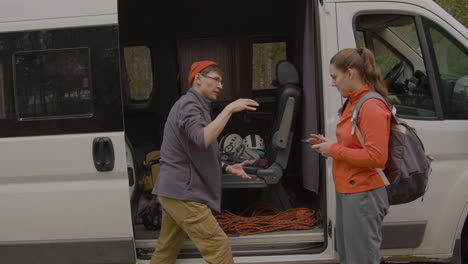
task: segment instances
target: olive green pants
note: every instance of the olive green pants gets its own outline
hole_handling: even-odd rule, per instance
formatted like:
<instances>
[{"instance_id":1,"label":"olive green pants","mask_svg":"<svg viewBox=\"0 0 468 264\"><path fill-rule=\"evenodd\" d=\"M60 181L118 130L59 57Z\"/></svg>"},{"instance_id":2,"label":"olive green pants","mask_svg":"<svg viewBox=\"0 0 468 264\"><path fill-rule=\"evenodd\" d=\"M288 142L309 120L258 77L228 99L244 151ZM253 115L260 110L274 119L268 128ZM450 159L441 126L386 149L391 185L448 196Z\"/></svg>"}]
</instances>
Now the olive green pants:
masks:
<instances>
[{"instance_id":1,"label":"olive green pants","mask_svg":"<svg viewBox=\"0 0 468 264\"><path fill-rule=\"evenodd\" d=\"M205 204L189 201L182 201L159 196L159 200L162 206L162 224L157 246L151 260L151 264L174 264L185 239L187 234L199 250L205 261L211 264L232 264L233 260L232 253L229 241L226 235L217 222L211 211Z\"/></svg>"}]
</instances>

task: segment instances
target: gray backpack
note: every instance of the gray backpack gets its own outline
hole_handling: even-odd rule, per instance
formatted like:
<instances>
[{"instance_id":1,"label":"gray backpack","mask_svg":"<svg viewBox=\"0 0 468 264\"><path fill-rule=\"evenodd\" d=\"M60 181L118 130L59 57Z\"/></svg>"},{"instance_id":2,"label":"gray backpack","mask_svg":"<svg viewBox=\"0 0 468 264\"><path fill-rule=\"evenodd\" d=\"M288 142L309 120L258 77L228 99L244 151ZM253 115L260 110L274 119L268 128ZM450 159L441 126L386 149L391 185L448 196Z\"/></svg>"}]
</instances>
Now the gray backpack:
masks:
<instances>
[{"instance_id":1,"label":"gray backpack","mask_svg":"<svg viewBox=\"0 0 468 264\"><path fill-rule=\"evenodd\" d=\"M388 160L384 171L376 167L376 169L386 186L390 205L405 204L421 197L425 194L429 176L432 170L431 165L432 158L425 154L425 150L422 142L417 135L415 129L410 126L392 114L389 147ZM351 118L351 123L353 127L352 134L356 133L363 148L366 148L364 142L362 135L357 127L360 108L367 100L374 98L378 99L385 103L391 112L391 109L384 98L378 92L372 91L363 95L358 102L353 110ZM346 101L342 109L346 107Z\"/></svg>"}]
</instances>

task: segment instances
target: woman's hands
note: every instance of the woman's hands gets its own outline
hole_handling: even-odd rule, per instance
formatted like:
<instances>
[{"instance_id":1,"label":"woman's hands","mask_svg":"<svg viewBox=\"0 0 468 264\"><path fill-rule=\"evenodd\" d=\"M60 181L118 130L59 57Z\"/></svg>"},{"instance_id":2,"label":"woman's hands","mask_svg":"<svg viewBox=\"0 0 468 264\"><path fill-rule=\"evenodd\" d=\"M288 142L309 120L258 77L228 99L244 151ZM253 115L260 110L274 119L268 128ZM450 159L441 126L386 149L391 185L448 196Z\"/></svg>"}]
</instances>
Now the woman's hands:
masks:
<instances>
[{"instance_id":1,"label":"woman's hands","mask_svg":"<svg viewBox=\"0 0 468 264\"><path fill-rule=\"evenodd\" d=\"M251 179L251 177L244 171L243 166L249 163L249 161L247 160L240 163L239 163L227 166L226 168L226 172L240 177L243 179Z\"/></svg>"},{"instance_id":2,"label":"woman's hands","mask_svg":"<svg viewBox=\"0 0 468 264\"><path fill-rule=\"evenodd\" d=\"M318 152L323 156L326 157L330 157L331 155L331 147L335 142L321 135L314 134L310 134L310 138L306 140L308 141L308 142L313 144L310 148Z\"/></svg>"}]
</instances>

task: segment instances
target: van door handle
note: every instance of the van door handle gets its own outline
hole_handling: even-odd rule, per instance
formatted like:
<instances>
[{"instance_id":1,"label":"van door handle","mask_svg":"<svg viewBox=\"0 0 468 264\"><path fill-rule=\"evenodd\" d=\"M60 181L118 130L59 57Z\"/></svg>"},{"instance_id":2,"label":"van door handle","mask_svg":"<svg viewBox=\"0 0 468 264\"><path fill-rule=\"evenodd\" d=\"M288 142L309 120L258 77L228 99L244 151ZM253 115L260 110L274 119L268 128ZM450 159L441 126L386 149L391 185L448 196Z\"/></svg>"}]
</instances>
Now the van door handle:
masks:
<instances>
[{"instance_id":1,"label":"van door handle","mask_svg":"<svg viewBox=\"0 0 468 264\"><path fill-rule=\"evenodd\" d=\"M93 159L95 167L98 171L113 171L115 159L114 155L114 151L112 141L109 137L99 137L94 139L92 153L93 151Z\"/></svg>"}]
</instances>

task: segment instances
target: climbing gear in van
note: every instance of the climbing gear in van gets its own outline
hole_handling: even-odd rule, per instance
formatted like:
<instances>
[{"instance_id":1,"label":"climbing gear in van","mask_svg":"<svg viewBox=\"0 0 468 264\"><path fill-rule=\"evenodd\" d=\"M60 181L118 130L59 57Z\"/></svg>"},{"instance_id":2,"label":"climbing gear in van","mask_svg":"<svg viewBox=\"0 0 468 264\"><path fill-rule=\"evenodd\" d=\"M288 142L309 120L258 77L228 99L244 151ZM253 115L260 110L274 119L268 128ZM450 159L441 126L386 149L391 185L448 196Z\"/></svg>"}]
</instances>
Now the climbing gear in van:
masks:
<instances>
[{"instance_id":1,"label":"climbing gear in van","mask_svg":"<svg viewBox=\"0 0 468 264\"><path fill-rule=\"evenodd\" d=\"M265 149L265 144L263 139L260 135L254 134L253 134L245 137L242 142L245 146L254 150L260 150L264 151Z\"/></svg>"},{"instance_id":2,"label":"climbing gear in van","mask_svg":"<svg viewBox=\"0 0 468 264\"><path fill-rule=\"evenodd\" d=\"M415 200L425 194L429 176L432 170L431 165L432 158L426 155L424 147L414 128L398 118L392 112L391 123L391 127L388 152L388 158L385 170L383 171L379 168L376 169L386 186L390 205L404 204ZM353 127L352 134L356 133L361 145L366 149L364 140L358 126L359 111L364 102L374 98L384 102L391 112L391 108L383 97L378 92L370 91L361 97L353 110L351 118L351 123ZM342 113L347 103L347 100L340 111Z\"/></svg>"},{"instance_id":3,"label":"climbing gear in van","mask_svg":"<svg viewBox=\"0 0 468 264\"><path fill-rule=\"evenodd\" d=\"M141 196L139 201L135 220L136 224L143 224L147 230L156 230L160 229L161 224L162 210L160 205L158 201L155 196L151 193L153 189L155 183L160 169L160 150L155 150L147 153L143 162L144 173L143 182L143 192Z\"/></svg>"},{"instance_id":4,"label":"climbing gear in van","mask_svg":"<svg viewBox=\"0 0 468 264\"><path fill-rule=\"evenodd\" d=\"M265 158L266 157L266 153L263 151L255 149L251 149L261 157L259 158Z\"/></svg>"},{"instance_id":5,"label":"climbing gear in van","mask_svg":"<svg viewBox=\"0 0 468 264\"><path fill-rule=\"evenodd\" d=\"M308 208L295 208L284 211L280 211L269 204L264 202L256 202L247 208L241 213L238 215L226 210L222 210L222 212L215 217L222 228L226 233L233 234L250 235L268 232L284 230L304 230L313 229L316 225L315 211Z\"/></svg>"},{"instance_id":6,"label":"climbing gear in van","mask_svg":"<svg viewBox=\"0 0 468 264\"><path fill-rule=\"evenodd\" d=\"M264 152L263 155L259 154L256 150L251 149L247 147L243 144L240 144L233 152L225 153L221 153L221 159L226 165L230 165L243 162L247 160L250 162L244 166L244 170L248 173L255 173L259 168L265 169L269 167L268 159L264 157Z\"/></svg>"},{"instance_id":7,"label":"climbing gear in van","mask_svg":"<svg viewBox=\"0 0 468 264\"><path fill-rule=\"evenodd\" d=\"M233 151L225 153L221 153L221 160L226 163L231 164L240 163L246 160L248 160L252 163L253 163L261 159L260 155L253 150L249 148L242 144L233 150Z\"/></svg>"},{"instance_id":8,"label":"climbing gear in van","mask_svg":"<svg viewBox=\"0 0 468 264\"><path fill-rule=\"evenodd\" d=\"M143 163L144 171L143 185L144 185L143 191L145 192L152 191L153 188L160 169L160 152L159 150L155 150L148 153L147 152L145 159Z\"/></svg>"},{"instance_id":9,"label":"climbing gear in van","mask_svg":"<svg viewBox=\"0 0 468 264\"><path fill-rule=\"evenodd\" d=\"M147 230L158 230L161 228L162 216L162 209L160 204L156 196L153 196L153 198L144 204L141 211L138 214L138 216ZM146 199L143 196L142 199Z\"/></svg>"},{"instance_id":10,"label":"climbing gear in van","mask_svg":"<svg viewBox=\"0 0 468 264\"><path fill-rule=\"evenodd\" d=\"M246 146L247 145L242 144L236 148L234 155L234 162L236 163L240 163L246 160L253 162L260 160L260 156L255 152L251 149Z\"/></svg>"},{"instance_id":11,"label":"climbing gear in van","mask_svg":"<svg viewBox=\"0 0 468 264\"><path fill-rule=\"evenodd\" d=\"M220 151L223 153L230 153L234 151L238 146L242 144L242 137L239 135L234 133L232 134L228 134L223 136L220 142Z\"/></svg>"}]
</instances>

